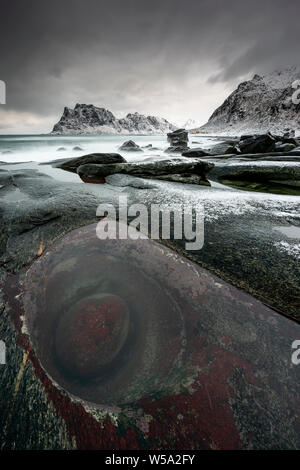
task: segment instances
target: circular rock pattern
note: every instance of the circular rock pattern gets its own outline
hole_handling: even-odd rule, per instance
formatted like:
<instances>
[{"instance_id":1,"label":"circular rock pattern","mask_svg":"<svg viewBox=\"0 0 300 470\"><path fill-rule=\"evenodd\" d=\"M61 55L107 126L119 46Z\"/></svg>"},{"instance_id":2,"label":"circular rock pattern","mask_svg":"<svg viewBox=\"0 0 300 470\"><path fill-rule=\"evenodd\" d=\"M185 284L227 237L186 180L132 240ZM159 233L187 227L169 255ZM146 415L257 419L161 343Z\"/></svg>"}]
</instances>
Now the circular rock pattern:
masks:
<instances>
[{"instance_id":1,"label":"circular rock pattern","mask_svg":"<svg viewBox=\"0 0 300 470\"><path fill-rule=\"evenodd\" d=\"M54 244L18 279L10 278L5 288L10 297L11 314L18 328L22 328L19 339L51 404L47 411L34 416L35 427L43 430L43 417L48 416L51 408L64 422L78 449L262 449L299 448L299 367L291 365L291 345L299 329L298 325L280 316L256 300L231 286L169 249L151 240L99 240L96 235L96 224L72 231ZM97 325L107 322L112 310L115 318L105 336L100 328L97 334ZM79 369L79 353L84 354L91 374L86 376L87 367ZM25 417L31 420L34 402L24 400L29 414ZM16 406L17 424L28 425ZM32 393L32 380L26 380L26 388ZM63 347L69 350L68 360L63 351ZM44 411L44 400L39 408ZM98 348L94 338L99 338ZM88 342L88 351L83 349ZM28 374L32 368L26 366Z\"/></svg>"},{"instance_id":2,"label":"circular rock pattern","mask_svg":"<svg viewBox=\"0 0 300 470\"><path fill-rule=\"evenodd\" d=\"M170 292L154 274L143 252L137 253L136 248L140 245L130 240L110 240L106 243L98 239L94 230L84 237L81 229L74 232L75 238L70 242L60 241L35 263L28 273L26 284L25 316L32 343L44 368L60 386L77 397L97 404L120 405L134 402L153 393L166 393L184 379L183 357L185 353L185 328L178 294ZM144 246L149 247L146 240Z\"/></svg>"},{"instance_id":3,"label":"circular rock pattern","mask_svg":"<svg viewBox=\"0 0 300 470\"><path fill-rule=\"evenodd\" d=\"M105 294L86 298L79 301L60 319L55 336L55 347L58 359L64 370L76 378L81 379L96 377L114 360L122 348L127 338L129 327L129 311L125 302L119 297L115 295Z\"/></svg>"}]
</instances>

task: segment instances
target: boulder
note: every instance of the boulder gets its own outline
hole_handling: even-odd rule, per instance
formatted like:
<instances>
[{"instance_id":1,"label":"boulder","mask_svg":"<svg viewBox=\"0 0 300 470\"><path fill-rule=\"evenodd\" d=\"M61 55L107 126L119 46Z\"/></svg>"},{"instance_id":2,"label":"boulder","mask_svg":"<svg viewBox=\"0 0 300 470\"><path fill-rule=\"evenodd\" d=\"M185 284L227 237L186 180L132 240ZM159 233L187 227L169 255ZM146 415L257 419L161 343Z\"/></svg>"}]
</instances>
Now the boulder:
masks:
<instances>
[{"instance_id":1,"label":"boulder","mask_svg":"<svg viewBox=\"0 0 300 470\"><path fill-rule=\"evenodd\" d=\"M243 154L256 153L261 153L274 152L275 150L276 139L270 134L264 134L257 136L243 136L245 137L239 141L238 147L239 151Z\"/></svg>"},{"instance_id":2,"label":"boulder","mask_svg":"<svg viewBox=\"0 0 300 470\"><path fill-rule=\"evenodd\" d=\"M134 141L130 140L125 142L119 147L119 150L124 151L136 151L143 152L143 151L140 146L137 145Z\"/></svg>"},{"instance_id":3,"label":"boulder","mask_svg":"<svg viewBox=\"0 0 300 470\"><path fill-rule=\"evenodd\" d=\"M170 141L171 147L178 146L183 146L187 147L188 139L188 132L184 129L178 129L175 131L167 134L167 139L169 143Z\"/></svg>"},{"instance_id":4,"label":"boulder","mask_svg":"<svg viewBox=\"0 0 300 470\"><path fill-rule=\"evenodd\" d=\"M116 153L93 153L95 154L90 154L76 158L65 160L57 165L57 167L68 171L75 172L77 171L77 168L83 165L91 163L96 164L101 164L106 165L104 164L122 163L127 161L120 155Z\"/></svg>"},{"instance_id":5,"label":"boulder","mask_svg":"<svg viewBox=\"0 0 300 470\"><path fill-rule=\"evenodd\" d=\"M79 146L75 146L75 148L74 146L72 150L75 151L82 151L83 149Z\"/></svg>"},{"instance_id":6,"label":"boulder","mask_svg":"<svg viewBox=\"0 0 300 470\"><path fill-rule=\"evenodd\" d=\"M171 181L190 182L194 185L196 180L196 184L208 184L206 177L206 173L212 169L214 165L208 162L187 162L173 159L175 160L162 160L157 162L130 164L132 163L119 163L107 165L97 164L86 164L79 167L77 172L83 181L93 183L91 182L104 183L103 178L110 175L120 173L145 178L163 179Z\"/></svg>"},{"instance_id":7,"label":"boulder","mask_svg":"<svg viewBox=\"0 0 300 470\"><path fill-rule=\"evenodd\" d=\"M59 151L66 151L66 148L64 147L60 147L56 150Z\"/></svg>"}]
</instances>

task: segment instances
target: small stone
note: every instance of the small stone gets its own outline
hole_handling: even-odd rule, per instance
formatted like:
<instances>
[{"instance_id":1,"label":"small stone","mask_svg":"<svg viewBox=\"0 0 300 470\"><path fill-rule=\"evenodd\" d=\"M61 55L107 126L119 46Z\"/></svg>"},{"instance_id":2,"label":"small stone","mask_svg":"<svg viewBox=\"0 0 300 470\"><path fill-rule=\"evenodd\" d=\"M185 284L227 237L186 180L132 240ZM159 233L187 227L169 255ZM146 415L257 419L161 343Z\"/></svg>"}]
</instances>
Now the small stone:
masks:
<instances>
[{"instance_id":1,"label":"small stone","mask_svg":"<svg viewBox=\"0 0 300 470\"><path fill-rule=\"evenodd\" d=\"M130 140L125 142L119 147L119 150L124 151L136 151L143 152L139 145L137 145L134 141Z\"/></svg>"}]
</instances>

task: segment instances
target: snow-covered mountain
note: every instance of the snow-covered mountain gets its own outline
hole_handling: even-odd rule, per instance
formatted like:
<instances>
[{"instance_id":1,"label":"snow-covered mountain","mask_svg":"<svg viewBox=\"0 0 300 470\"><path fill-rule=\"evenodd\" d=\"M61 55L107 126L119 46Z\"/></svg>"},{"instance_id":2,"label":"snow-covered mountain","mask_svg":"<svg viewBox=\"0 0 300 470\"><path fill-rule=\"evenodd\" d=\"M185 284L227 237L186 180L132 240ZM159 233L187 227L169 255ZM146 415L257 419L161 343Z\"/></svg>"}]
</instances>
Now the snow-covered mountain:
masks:
<instances>
[{"instance_id":1,"label":"snow-covered mountain","mask_svg":"<svg viewBox=\"0 0 300 470\"><path fill-rule=\"evenodd\" d=\"M194 119L190 118L188 120L181 125L179 126L178 127L189 130L190 129L197 127L197 123Z\"/></svg>"},{"instance_id":2,"label":"snow-covered mountain","mask_svg":"<svg viewBox=\"0 0 300 470\"><path fill-rule=\"evenodd\" d=\"M58 122L54 126L51 134L73 135L76 134L157 134L166 133L175 130L175 127L165 119L153 116L145 116L138 113L129 113L125 118L117 119L112 112L104 108L100 108L93 105L80 104L76 104L74 110L65 106L63 114Z\"/></svg>"},{"instance_id":3,"label":"snow-covered mountain","mask_svg":"<svg viewBox=\"0 0 300 470\"><path fill-rule=\"evenodd\" d=\"M202 133L223 134L239 135L245 133L260 133L268 131L280 133L288 128L293 129L299 134L300 132L300 106L296 97L300 97L300 83L295 82L300 79L300 67L296 67L276 71L272 73L261 76L256 74L252 80L241 83L237 88L224 102L220 107L216 109L206 124L196 130Z\"/></svg>"}]
</instances>

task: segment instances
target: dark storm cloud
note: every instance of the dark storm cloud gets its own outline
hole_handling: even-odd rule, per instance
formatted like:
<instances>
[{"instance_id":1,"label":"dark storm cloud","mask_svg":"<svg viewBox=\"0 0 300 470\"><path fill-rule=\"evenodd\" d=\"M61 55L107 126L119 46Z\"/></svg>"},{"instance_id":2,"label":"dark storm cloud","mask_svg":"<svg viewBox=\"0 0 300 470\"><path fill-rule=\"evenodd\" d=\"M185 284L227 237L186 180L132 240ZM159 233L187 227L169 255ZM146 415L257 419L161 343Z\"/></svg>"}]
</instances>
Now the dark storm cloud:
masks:
<instances>
[{"instance_id":1,"label":"dark storm cloud","mask_svg":"<svg viewBox=\"0 0 300 470\"><path fill-rule=\"evenodd\" d=\"M195 114L198 106L201 117L212 111L211 107L216 105L239 80L253 73L261 73L285 66L297 64L299 55L299 24L300 5L298 0L253 0L249 1L225 0L188 0L184 2L175 0L122 0L118 1L86 0L1 0L0 59L0 78L7 82L7 110L42 116L59 116L64 105L72 106L77 102L89 102L107 107L119 113L131 111L150 112L175 118L181 115ZM207 98L210 89L214 97Z\"/></svg>"}]
</instances>

